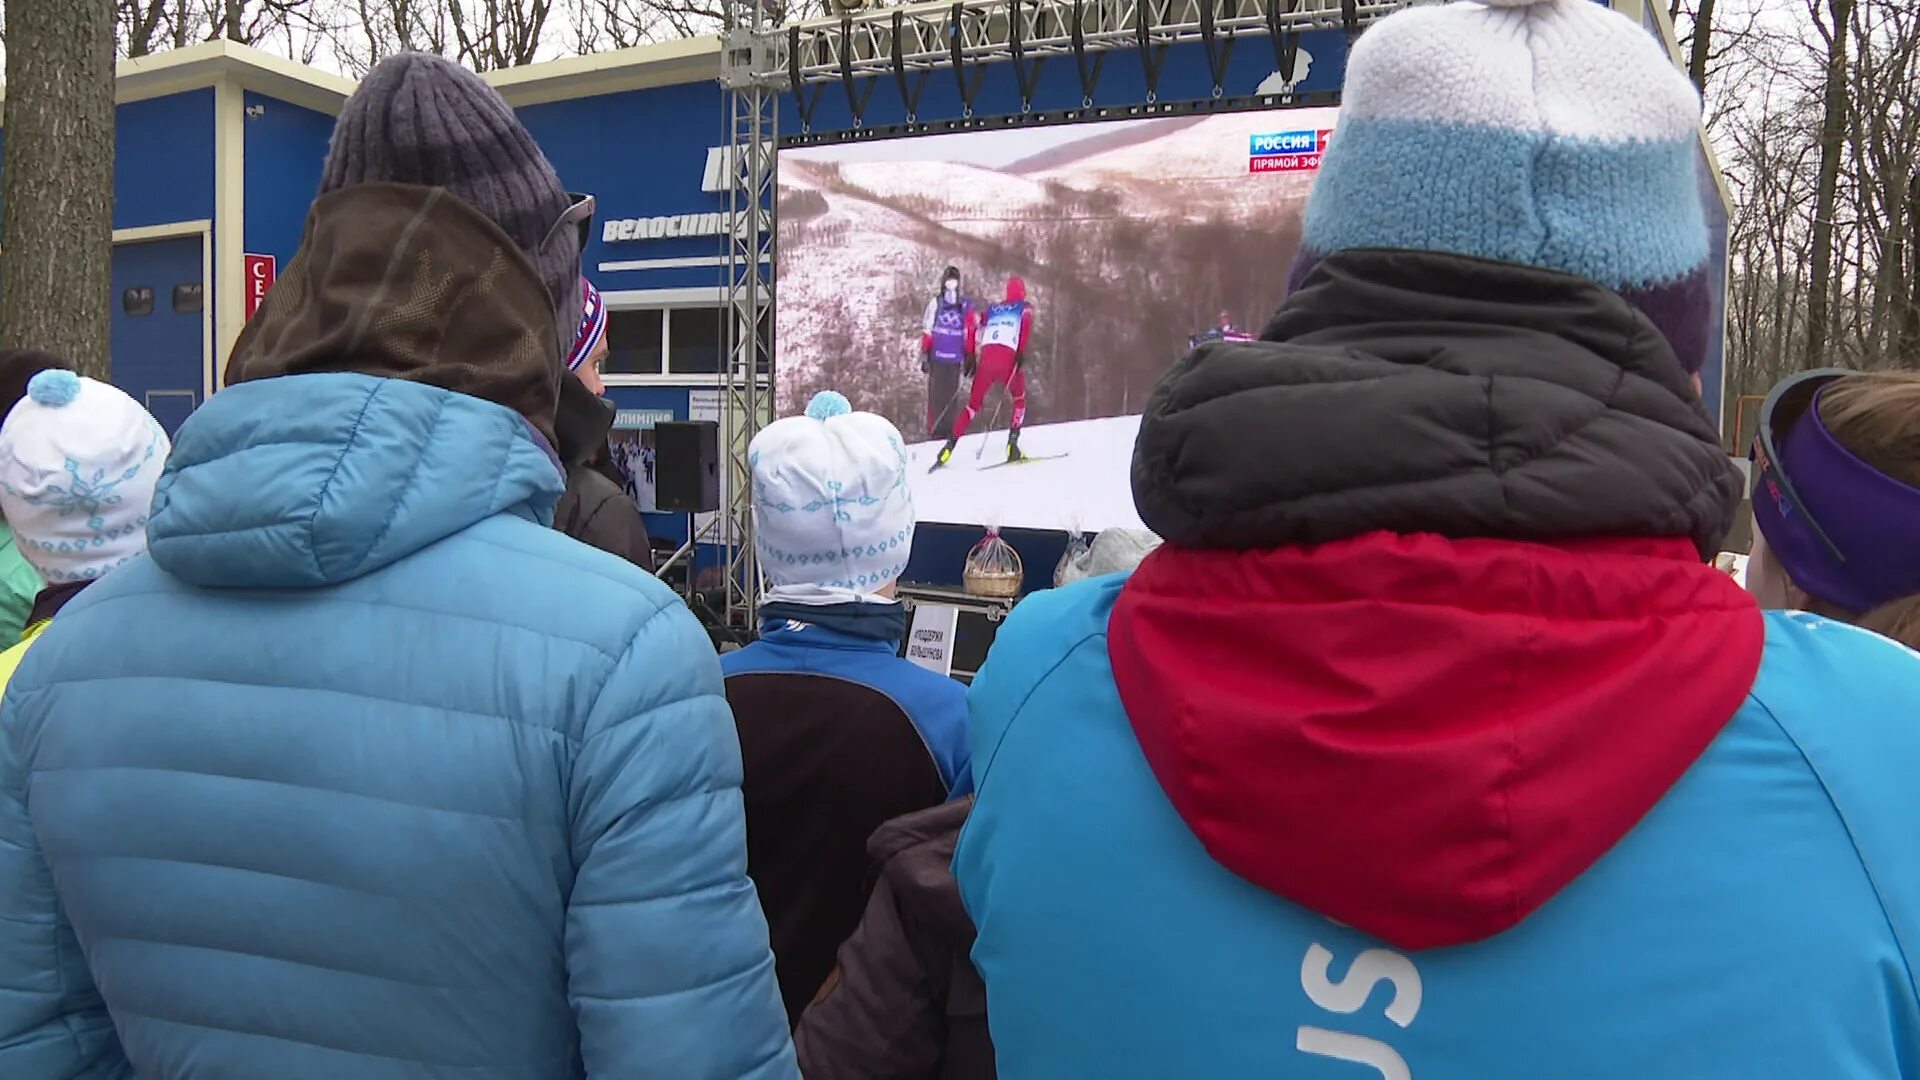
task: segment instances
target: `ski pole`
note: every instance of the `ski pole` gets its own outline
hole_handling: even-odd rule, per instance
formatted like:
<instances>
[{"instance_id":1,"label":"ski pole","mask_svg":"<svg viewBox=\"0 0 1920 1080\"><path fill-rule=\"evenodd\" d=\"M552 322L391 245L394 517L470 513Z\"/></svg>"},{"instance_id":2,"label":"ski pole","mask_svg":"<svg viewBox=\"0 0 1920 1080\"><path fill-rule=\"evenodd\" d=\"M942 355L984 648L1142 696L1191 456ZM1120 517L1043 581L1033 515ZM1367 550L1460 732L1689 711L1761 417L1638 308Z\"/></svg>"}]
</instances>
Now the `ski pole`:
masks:
<instances>
[{"instance_id":1,"label":"ski pole","mask_svg":"<svg viewBox=\"0 0 1920 1080\"><path fill-rule=\"evenodd\" d=\"M955 391L936 418L935 430L929 434L938 437L943 429L945 434L951 435L954 417L963 394L969 390L971 380L963 376L957 383ZM944 425L938 422L944 420Z\"/></svg>"},{"instance_id":2,"label":"ski pole","mask_svg":"<svg viewBox=\"0 0 1920 1080\"><path fill-rule=\"evenodd\" d=\"M995 404L995 411L990 417L989 425L982 434L981 442L976 449L975 462L982 460L983 454L991 432L997 423L998 413L1004 401L997 400Z\"/></svg>"}]
</instances>

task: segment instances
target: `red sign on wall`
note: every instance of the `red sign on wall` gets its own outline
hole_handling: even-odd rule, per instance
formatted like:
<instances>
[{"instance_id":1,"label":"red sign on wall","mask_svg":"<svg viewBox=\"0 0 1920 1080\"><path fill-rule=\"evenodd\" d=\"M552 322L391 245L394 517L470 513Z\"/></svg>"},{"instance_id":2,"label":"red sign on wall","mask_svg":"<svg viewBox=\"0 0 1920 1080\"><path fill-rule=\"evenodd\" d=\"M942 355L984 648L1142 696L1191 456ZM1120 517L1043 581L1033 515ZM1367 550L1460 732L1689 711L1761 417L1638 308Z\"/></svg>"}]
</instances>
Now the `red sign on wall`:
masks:
<instances>
[{"instance_id":1,"label":"red sign on wall","mask_svg":"<svg viewBox=\"0 0 1920 1080\"><path fill-rule=\"evenodd\" d=\"M277 272L277 258L272 255L245 254L245 319L250 320L258 310L274 283Z\"/></svg>"}]
</instances>

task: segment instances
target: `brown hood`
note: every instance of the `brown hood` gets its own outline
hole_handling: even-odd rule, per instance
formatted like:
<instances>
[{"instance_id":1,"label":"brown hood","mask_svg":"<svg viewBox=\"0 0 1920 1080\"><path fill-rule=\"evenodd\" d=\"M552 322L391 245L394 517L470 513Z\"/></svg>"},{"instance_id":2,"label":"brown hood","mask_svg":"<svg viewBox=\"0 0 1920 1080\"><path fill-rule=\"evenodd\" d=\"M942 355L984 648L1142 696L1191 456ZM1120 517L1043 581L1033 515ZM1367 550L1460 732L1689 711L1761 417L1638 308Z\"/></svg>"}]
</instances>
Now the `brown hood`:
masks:
<instances>
[{"instance_id":1,"label":"brown hood","mask_svg":"<svg viewBox=\"0 0 1920 1080\"><path fill-rule=\"evenodd\" d=\"M519 413L554 447L556 399L564 367L558 354L552 301L529 259L493 221L444 189L380 183L356 185L322 196L312 205L299 251L241 335L229 361L225 380L230 384L294 374L348 372L420 382L497 403Z\"/></svg>"},{"instance_id":2,"label":"brown hood","mask_svg":"<svg viewBox=\"0 0 1920 1080\"><path fill-rule=\"evenodd\" d=\"M951 864L959 833L974 802L970 796L894 819L882 825L869 840L866 851L881 876L888 880L902 909L910 909L959 948L969 948L975 932L962 903Z\"/></svg>"}]
</instances>

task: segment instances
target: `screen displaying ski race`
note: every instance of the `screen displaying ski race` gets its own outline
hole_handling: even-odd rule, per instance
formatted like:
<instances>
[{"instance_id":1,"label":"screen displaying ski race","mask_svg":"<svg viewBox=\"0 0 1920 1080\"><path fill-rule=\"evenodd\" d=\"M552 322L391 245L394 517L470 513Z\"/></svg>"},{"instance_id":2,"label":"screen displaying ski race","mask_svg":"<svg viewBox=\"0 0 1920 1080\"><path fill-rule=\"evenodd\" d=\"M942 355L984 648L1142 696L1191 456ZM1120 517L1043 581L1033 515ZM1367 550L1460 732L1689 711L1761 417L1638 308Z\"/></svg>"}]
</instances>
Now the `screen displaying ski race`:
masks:
<instances>
[{"instance_id":1,"label":"screen displaying ski race","mask_svg":"<svg viewBox=\"0 0 1920 1080\"><path fill-rule=\"evenodd\" d=\"M1285 275L1299 243L1305 201L1337 115L1331 107L975 132L786 150L779 155L777 406L780 416L798 414L817 390L837 389L861 409L887 415L911 443L915 502L924 521L1049 529L1138 526L1127 476L1139 413L1162 372L1200 340L1255 333L1280 301Z\"/></svg>"}]
</instances>

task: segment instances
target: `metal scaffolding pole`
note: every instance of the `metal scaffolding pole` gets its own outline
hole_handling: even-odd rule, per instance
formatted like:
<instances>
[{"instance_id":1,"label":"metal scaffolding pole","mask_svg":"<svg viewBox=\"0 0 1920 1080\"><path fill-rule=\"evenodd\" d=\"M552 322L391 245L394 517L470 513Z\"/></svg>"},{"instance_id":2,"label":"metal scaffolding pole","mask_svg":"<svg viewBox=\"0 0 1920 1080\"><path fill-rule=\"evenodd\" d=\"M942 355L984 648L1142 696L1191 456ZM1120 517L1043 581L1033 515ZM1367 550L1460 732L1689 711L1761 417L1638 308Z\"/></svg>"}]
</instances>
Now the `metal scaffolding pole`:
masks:
<instances>
[{"instance_id":1,"label":"metal scaffolding pole","mask_svg":"<svg viewBox=\"0 0 1920 1080\"><path fill-rule=\"evenodd\" d=\"M786 79L780 71L778 35L768 34L762 0L743 0L735 5L734 28L725 35L722 74L729 120L728 273L726 289L728 350L721 382L721 425L726 455L721 544L725 553L727 615L750 629L756 621L761 579L754 548L748 447L755 434L772 419L772 338L775 158L778 141L778 99Z\"/></svg>"}]
</instances>

